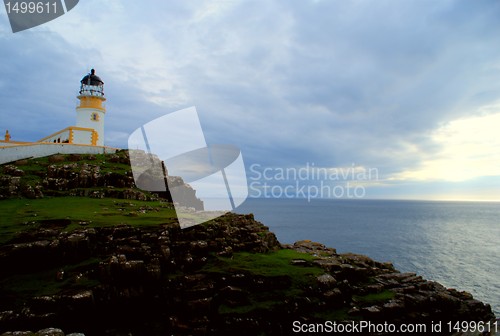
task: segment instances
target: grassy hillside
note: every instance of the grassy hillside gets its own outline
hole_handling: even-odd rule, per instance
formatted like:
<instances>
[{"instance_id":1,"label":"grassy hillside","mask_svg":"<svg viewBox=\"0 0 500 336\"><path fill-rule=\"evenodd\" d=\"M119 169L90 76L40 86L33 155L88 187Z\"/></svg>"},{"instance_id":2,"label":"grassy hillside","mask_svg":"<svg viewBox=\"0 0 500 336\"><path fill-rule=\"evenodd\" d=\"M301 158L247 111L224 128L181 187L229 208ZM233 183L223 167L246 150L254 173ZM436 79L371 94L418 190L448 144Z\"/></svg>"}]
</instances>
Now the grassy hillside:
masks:
<instances>
[{"instance_id":1,"label":"grassy hillside","mask_svg":"<svg viewBox=\"0 0 500 336\"><path fill-rule=\"evenodd\" d=\"M137 226L157 225L176 221L176 215L173 205L135 187L133 180L127 151L120 151L115 154L89 155L70 154L24 160L20 160L14 163L0 166L0 244L8 242L18 233L28 230L47 227L69 231L81 227L99 227L126 224ZM139 196L153 201L123 199L114 195Z\"/></svg>"},{"instance_id":2,"label":"grassy hillside","mask_svg":"<svg viewBox=\"0 0 500 336\"><path fill-rule=\"evenodd\" d=\"M4 243L13 238L16 233L41 227L58 228L65 230L70 230L80 227L94 227L111 226L119 224L127 224L137 226L157 225L176 221L176 214L171 203L160 201L136 201L108 198L99 199L84 197L67 197L48 197L40 199L11 199L0 201L0 243Z\"/></svg>"}]
</instances>

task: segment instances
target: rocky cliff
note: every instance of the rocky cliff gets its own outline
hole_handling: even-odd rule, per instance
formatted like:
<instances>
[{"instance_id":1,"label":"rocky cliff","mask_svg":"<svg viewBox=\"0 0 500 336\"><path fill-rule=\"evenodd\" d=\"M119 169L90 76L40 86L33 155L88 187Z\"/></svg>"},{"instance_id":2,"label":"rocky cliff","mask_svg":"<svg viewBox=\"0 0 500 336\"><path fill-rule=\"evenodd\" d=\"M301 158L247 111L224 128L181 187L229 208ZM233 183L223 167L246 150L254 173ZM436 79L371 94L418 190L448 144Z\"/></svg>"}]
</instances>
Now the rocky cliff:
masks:
<instances>
[{"instance_id":1,"label":"rocky cliff","mask_svg":"<svg viewBox=\"0 0 500 336\"><path fill-rule=\"evenodd\" d=\"M153 193L137 188L130 166L130 160L128 151L121 150L114 154L100 155L83 155L78 154L62 155L54 155L49 157L26 160L20 160L12 164L2 165L0 171L0 200L16 197L24 197L30 199L42 198L46 196L81 196L99 198L109 197L113 198L139 200L151 200L160 197L171 200L170 195L167 190L157 190ZM202 202L196 198L196 192L179 177L173 176L160 176L164 187L163 177L168 180L168 184L180 189L178 193L184 195L183 200L187 205L202 209ZM153 159L159 161L157 157L135 150L136 161L143 159L146 163ZM157 162L157 166L162 164ZM163 171L158 173L163 175Z\"/></svg>"},{"instance_id":2,"label":"rocky cliff","mask_svg":"<svg viewBox=\"0 0 500 336\"><path fill-rule=\"evenodd\" d=\"M425 324L429 329L439 321L445 326L448 321L489 321L495 319L490 307L476 300L468 293L446 288L437 283L425 280L418 275L398 272L391 264L378 262L365 256L352 254L337 254L335 250L310 241L301 241L291 245L281 245L267 227L253 219L252 215L228 214L206 223L182 230L174 220L162 220L157 224L140 226L142 211L155 213L155 207L142 207L132 217L128 211L122 217L123 224L101 225L79 218L77 226L71 217L59 218L56 211L51 219L18 223L19 228L7 226L12 232L0 247L0 335L35 335L29 332L21 333L8 332L14 330L40 330L36 335L65 335L62 331L87 335L294 335L294 325L306 326L308 331L327 320L344 325L366 321L398 325L412 323ZM91 190L94 184L76 184L58 191ZM51 177L41 174L42 194L55 189L43 183ZM24 176L36 174L37 170L28 163L23 165ZM121 179L130 181L126 170L115 177L115 188ZM33 208L36 199L20 206ZM3 200L0 205L8 209L9 200ZM48 202L57 202L63 198L53 197ZM121 210L126 206L117 202ZM442 334L451 334L443 328ZM88 181L79 177L79 182Z\"/></svg>"}]
</instances>

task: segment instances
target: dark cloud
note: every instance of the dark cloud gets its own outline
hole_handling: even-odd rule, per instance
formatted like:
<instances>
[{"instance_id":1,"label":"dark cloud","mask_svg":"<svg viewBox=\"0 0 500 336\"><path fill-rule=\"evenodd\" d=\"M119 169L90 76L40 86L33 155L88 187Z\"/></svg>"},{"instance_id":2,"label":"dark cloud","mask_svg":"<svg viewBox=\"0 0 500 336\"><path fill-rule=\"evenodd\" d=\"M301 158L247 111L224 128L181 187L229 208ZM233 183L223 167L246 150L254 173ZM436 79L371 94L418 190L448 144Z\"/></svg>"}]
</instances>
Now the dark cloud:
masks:
<instances>
[{"instance_id":1,"label":"dark cloud","mask_svg":"<svg viewBox=\"0 0 500 336\"><path fill-rule=\"evenodd\" d=\"M377 168L386 176L415 167L442 149L431 137L432 132L446 122L475 113L480 107L498 101L500 86L500 46L497 42L500 31L500 4L495 1L386 1L366 2L344 1L305 1L283 2L274 1L220 2L205 4L170 1L146 7L134 2L124 2L119 9L104 9L90 24L84 19L91 11L91 2L78 8L82 14L75 22L90 35L100 33L95 40L107 42L102 46L65 40L55 33L44 32L0 35L1 52L2 127L12 129L14 136L23 131L27 138L37 138L74 122L75 95L79 78L89 66L101 67L108 98L107 133L109 145L125 147L128 134L143 124L166 113L193 105L197 106L208 143L232 143L242 148L247 165L258 162L264 166L300 166L312 161L318 166L349 166L353 163Z\"/></svg>"},{"instance_id":2,"label":"dark cloud","mask_svg":"<svg viewBox=\"0 0 500 336\"><path fill-rule=\"evenodd\" d=\"M27 31L12 35L0 35L0 42L2 50L0 57L0 80L2 103L0 107L1 123L1 128L8 128L15 139L20 140L32 140L40 138L53 132L70 120L73 121L73 116L67 119L68 110L75 109L75 95L78 91L79 79L84 68L78 65L78 55L71 51L63 41L54 34L46 33L34 33Z\"/></svg>"}]
</instances>

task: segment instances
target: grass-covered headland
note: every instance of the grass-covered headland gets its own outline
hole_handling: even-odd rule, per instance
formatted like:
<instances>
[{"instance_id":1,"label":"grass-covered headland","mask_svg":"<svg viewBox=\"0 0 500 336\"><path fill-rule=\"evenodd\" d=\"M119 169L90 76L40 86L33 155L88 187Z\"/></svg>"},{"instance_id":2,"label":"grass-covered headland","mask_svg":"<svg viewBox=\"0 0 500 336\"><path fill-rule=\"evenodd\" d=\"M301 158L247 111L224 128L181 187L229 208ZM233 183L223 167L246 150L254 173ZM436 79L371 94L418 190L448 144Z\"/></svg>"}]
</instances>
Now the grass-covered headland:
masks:
<instances>
[{"instance_id":1,"label":"grass-covered headland","mask_svg":"<svg viewBox=\"0 0 500 336\"><path fill-rule=\"evenodd\" d=\"M82 332L88 335L291 335L293 321L316 324L326 321L388 321L395 324L419 322L492 319L491 309L467 293L451 290L413 274L397 272L391 264L378 262L364 256L353 254L337 254L334 249L306 240L290 245L282 246L268 228L249 215L228 214L200 225L180 230L173 205L162 197L136 188L131 174L126 150L112 155L62 155L18 162L0 167L0 335L9 330L37 330L55 326L69 332Z\"/></svg>"}]
</instances>

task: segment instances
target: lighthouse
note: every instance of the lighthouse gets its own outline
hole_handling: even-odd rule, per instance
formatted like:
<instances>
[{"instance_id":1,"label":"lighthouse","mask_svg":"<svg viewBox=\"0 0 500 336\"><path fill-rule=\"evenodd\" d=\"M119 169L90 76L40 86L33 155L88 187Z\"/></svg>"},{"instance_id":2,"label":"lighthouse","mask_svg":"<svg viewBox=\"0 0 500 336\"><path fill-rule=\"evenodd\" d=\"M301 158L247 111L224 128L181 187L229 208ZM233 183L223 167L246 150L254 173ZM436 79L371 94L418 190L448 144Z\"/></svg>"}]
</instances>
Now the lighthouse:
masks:
<instances>
[{"instance_id":1,"label":"lighthouse","mask_svg":"<svg viewBox=\"0 0 500 336\"><path fill-rule=\"evenodd\" d=\"M77 97L79 100L76 110L77 117L75 126L70 126L56 132L37 141L31 142L13 140L8 130L5 132L4 139L0 139L0 164L17 161L21 159L43 157L58 154L94 154L115 153L118 149L104 146L104 122L106 110L103 104L106 100L104 93L104 82L96 74L93 68L88 74L84 76L80 82L80 89Z\"/></svg>"},{"instance_id":2,"label":"lighthouse","mask_svg":"<svg viewBox=\"0 0 500 336\"><path fill-rule=\"evenodd\" d=\"M84 144L87 143L94 146L104 146L104 122L106 110L103 104L106 99L104 95L104 82L95 74L95 70L93 68L91 72L82 78L80 88L79 94L77 97L79 100L79 104L76 109L77 117L76 128L94 130L90 134L86 133L79 133L75 132L74 137L71 142ZM85 137L81 139L76 138L80 136Z\"/></svg>"}]
</instances>

